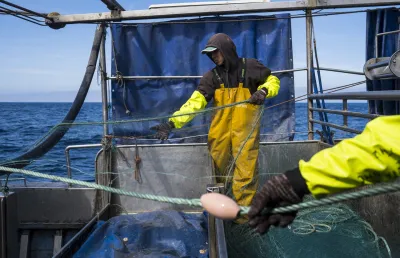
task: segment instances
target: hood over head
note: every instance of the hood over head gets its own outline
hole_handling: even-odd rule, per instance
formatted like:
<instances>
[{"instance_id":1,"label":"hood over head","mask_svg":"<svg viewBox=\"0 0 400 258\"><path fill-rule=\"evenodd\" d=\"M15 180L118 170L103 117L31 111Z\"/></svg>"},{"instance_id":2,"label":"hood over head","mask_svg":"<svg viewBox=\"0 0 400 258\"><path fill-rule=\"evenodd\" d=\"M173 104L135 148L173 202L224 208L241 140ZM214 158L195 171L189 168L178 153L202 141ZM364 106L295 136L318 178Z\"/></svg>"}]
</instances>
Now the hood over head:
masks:
<instances>
[{"instance_id":1,"label":"hood over head","mask_svg":"<svg viewBox=\"0 0 400 258\"><path fill-rule=\"evenodd\" d=\"M215 51L214 47L215 48L221 51L223 56L224 56L224 61L223 65L222 65L225 69L230 70L238 65L239 58L237 53L235 44L229 36L223 33L219 33L214 35L209 39L209 40L205 48L202 52L203 54L207 54L212 61L211 55L212 51Z\"/></svg>"}]
</instances>

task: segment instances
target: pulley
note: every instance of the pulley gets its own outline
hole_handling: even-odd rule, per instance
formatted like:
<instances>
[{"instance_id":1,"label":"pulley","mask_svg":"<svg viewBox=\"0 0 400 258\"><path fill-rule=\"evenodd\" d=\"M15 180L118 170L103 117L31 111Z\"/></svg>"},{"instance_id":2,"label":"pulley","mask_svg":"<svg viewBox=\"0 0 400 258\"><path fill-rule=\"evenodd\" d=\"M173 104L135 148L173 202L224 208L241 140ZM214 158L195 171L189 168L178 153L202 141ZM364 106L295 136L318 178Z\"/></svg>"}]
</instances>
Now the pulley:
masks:
<instances>
[{"instance_id":1,"label":"pulley","mask_svg":"<svg viewBox=\"0 0 400 258\"><path fill-rule=\"evenodd\" d=\"M396 51L391 57L382 57L369 59L364 66L364 73L366 77L370 80L396 79L400 77L400 51Z\"/></svg>"}]
</instances>

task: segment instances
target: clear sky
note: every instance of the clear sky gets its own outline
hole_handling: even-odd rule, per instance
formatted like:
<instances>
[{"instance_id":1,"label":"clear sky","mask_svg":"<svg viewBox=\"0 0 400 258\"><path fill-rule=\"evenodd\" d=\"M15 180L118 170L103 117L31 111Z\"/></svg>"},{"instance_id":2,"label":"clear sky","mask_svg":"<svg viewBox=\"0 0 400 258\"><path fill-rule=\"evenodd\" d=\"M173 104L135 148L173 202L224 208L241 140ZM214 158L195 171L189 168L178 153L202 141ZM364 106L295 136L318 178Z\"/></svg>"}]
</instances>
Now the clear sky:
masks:
<instances>
[{"instance_id":1,"label":"clear sky","mask_svg":"<svg viewBox=\"0 0 400 258\"><path fill-rule=\"evenodd\" d=\"M84 25L67 25L64 29L56 30L35 25L11 16L0 15L0 47L1 51L0 74L0 101L73 101L82 79L86 67L96 25L92 24ZM365 61L365 33L366 13L361 13L314 18L320 66L361 71ZM109 11L100 0L71 0L65 1L43 0L13 0L12 2L39 12L57 12L64 14L103 12ZM306 67L305 19L292 19L293 46L294 52L294 68ZM325 88L333 87L363 80L364 76L342 74L329 72L323 72L322 77ZM140 9L147 9L149 5L154 4L184 2L192 2L185 0L165 0L137 1L119 0L120 4L127 10ZM295 76L296 96L306 93L306 72L296 72ZM96 76L93 81L87 101L101 101L99 81ZM107 55L107 70L110 71L110 47L109 42L106 47ZM362 85L349 90L354 91L364 90L366 86Z\"/></svg>"}]
</instances>

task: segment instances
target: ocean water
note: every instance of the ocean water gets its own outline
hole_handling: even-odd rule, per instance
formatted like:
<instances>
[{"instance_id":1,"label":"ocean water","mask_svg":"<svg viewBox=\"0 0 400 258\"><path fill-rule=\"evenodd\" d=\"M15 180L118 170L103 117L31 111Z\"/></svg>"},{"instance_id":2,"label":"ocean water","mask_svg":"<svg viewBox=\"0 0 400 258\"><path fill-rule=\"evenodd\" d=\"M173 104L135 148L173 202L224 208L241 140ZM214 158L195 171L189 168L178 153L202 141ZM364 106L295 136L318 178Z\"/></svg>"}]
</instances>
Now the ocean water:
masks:
<instances>
[{"instance_id":1,"label":"ocean water","mask_svg":"<svg viewBox=\"0 0 400 258\"><path fill-rule=\"evenodd\" d=\"M71 105L71 103L0 103L0 163L18 156L22 154L29 149L55 125L61 122ZM71 128L61 141L50 151L40 159L25 168L30 170L62 176L67 176L65 149L68 145L87 144L95 144L100 143L102 136L102 126L78 126ZM73 178L81 180L90 181L94 181L94 163L95 157L99 149L79 149L70 151ZM307 140L307 133L307 114L306 103L296 103L296 125L295 132L303 132L295 135L294 140ZM82 108L80 113L75 122L102 121L102 107L101 103L85 103ZM361 118L350 118L349 116L348 121L349 127L360 130L362 130L368 120ZM350 111L368 113L368 107L366 103L349 103L348 108ZM329 122L342 125L343 121L343 116L328 114ZM331 128L335 133L335 138L340 138L353 137L354 134L342 132L339 130ZM330 109L341 109L342 103L327 103L326 107ZM28 178L28 181L41 181L44 179ZM316 124L315 128L321 131L321 127ZM315 112L314 116L317 120L319 115ZM13 175L13 177L21 177L21 175Z\"/></svg>"}]
</instances>

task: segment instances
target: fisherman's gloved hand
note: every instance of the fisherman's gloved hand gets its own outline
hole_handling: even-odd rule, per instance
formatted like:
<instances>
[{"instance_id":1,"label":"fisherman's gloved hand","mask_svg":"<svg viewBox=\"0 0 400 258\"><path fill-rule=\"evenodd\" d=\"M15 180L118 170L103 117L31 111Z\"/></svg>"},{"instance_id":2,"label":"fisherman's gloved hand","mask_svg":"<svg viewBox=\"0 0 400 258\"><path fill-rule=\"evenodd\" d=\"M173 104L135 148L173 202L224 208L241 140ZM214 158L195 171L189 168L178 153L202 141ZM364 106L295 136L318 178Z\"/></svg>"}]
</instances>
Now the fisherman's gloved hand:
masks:
<instances>
[{"instance_id":1,"label":"fisherman's gloved hand","mask_svg":"<svg viewBox=\"0 0 400 258\"><path fill-rule=\"evenodd\" d=\"M252 95L249 100L249 103L257 105L262 105L264 103L267 93L268 95L268 90L265 88L261 88L261 89L252 94Z\"/></svg>"},{"instance_id":2,"label":"fisherman's gloved hand","mask_svg":"<svg viewBox=\"0 0 400 258\"><path fill-rule=\"evenodd\" d=\"M276 226L285 227L293 222L298 212L275 214L261 215L262 210L266 209L269 210L281 206L287 206L301 202L305 194L308 193L308 189L303 178L302 178L299 170L296 167L294 170L288 171L284 174L277 176L275 176L267 181L263 186L260 192L257 193L253 199L248 215L249 217L249 226L257 229L255 230L261 234L267 232L271 225ZM292 181L297 180L295 190L288 178L289 176ZM292 175L287 176L288 172Z\"/></svg>"},{"instance_id":3,"label":"fisherman's gloved hand","mask_svg":"<svg viewBox=\"0 0 400 258\"><path fill-rule=\"evenodd\" d=\"M163 140L167 140L170 132L175 127L173 123L174 122L168 121L170 122L162 123L160 124L150 128L152 130L157 130L157 132L154 137L155 138Z\"/></svg>"}]
</instances>

